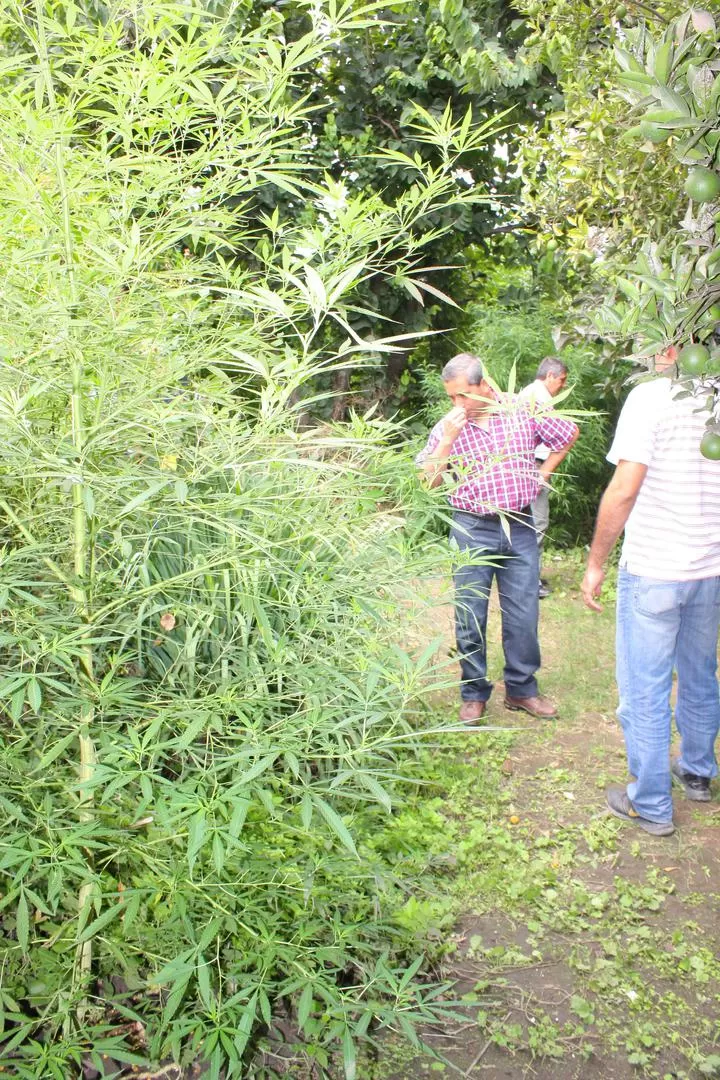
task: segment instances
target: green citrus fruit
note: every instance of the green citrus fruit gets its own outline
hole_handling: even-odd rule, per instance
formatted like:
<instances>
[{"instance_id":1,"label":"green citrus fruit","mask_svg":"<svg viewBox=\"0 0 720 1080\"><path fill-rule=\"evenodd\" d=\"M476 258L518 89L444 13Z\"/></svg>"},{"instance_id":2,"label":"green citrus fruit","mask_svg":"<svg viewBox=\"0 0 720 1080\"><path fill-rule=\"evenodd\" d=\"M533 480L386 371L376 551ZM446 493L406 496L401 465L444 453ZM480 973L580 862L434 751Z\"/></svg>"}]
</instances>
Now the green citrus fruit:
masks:
<instances>
[{"instance_id":1,"label":"green citrus fruit","mask_svg":"<svg viewBox=\"0 0 720 1080\"><path fill-rule=\"evenodd\" d=\"M698 344L691 344L684 347L681 351L678 358L678 364L682 372L687 375L693 376L702 375L706 370L710 355L708 350L704 345Z\"/></svg>"},{"instance_id":2,"label":"green citrus fruit","mask_svg":"<svg viewBox=\"0 0 720 1080\"><path fill-rule=\"evenodd\" d=\"M703 166L697 166L690 170L685 182L684 189L691 199L699 203L709 202L716 198L720 192L720 176L713 171Z\"/></svg>"},{"instance_id":3,"label":"green citrus fruit","mask_svg":"<svg viewBox=\"0 0 720 1080\"><path fill-rule=\"evenodd\" d=\"M703 436L700 445L700 449L703 456L710 460L720 460L720 434L712 430L707 430Z\"/></svg>"},{"instance_id":4,"label":"green citrus fruit","mask_svg":"<svg viewBox=\"0 0 720 1080\"><path fill-rule=\"evenodd\" d=\"M615 10L615 16L619 19L624 18L627 14L627 8L625 4L618 4Z\"/></svg>"},{"instance_id":5,"label":"green citrus fruit","mask_svg":"<svg viewBox=\"0 0 720 1080\"><path fill-rule=\"evenodd\" d=\"M703 317L707 322L714 323L720 322L720 304L717 303L710 306L703 315Z\"/></svg>"},{"instance_id":6,"label":"green citrus fruit","mask_svg":"<svg viewBox=\"0 0 720 1080\"><path fill-rule=\"evenodd\" d=\"M553 251L557 250L558 246L558 241L552 236L547 242L546 246L548 251Z\"/></svg>"},{"instance_id":7,"label":"green citrus fruit","mask_svg":"<svg viewBox=\"0 0 720 1080\"><path fill-rule=\"evenodd\" d=\"M670 129L659 127L657 124L647 120L641 120L639 125L641 137L655 144L663 143L672 133Z\"/></svg>"}]
</instances>

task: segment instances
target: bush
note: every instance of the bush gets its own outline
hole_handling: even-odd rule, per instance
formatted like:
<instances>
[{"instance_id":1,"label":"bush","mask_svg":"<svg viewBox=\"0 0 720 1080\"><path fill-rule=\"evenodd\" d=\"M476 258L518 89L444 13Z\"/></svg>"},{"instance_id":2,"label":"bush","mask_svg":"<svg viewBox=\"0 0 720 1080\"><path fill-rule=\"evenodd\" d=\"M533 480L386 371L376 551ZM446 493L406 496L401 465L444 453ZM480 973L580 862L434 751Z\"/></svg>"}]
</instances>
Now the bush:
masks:
<instances>
[{"instance_id":1,"label":"bush","mask_svg":"<svg viewBox=\"0 0 720 1080\"><path fill-rule=\"evenodd\" d=\"M414 721L432 663L433 644L416 660L403 648L418 576L439 556L431 546L411 559L402 526L412 463L398 464L391 425L357 417L349 427L297 432L293 420L318 375L394 348L393 342L363 341L351 327L354 283L418 264L413 221L456 200L453 152L395 204L343 195L302 166L303 105L293 92L293 69L319 63L337 35L364 17L347 13L283 47L263 30L242 33L202 5L146 3L136 17L93 22L72 3L33 8L5 10L6 58L0 119L7 180L0 216L6 244L0 383L3 638L1 795L6 821L2 845L3 1067L22 1077L69 1076L165 1059L207 1062L212 1077L250 1075L260 1039L284 1024L323 1068L339 1046L348 1077L354 1072L354 1043L379 1022L406 1032L439 1012L436 990L416 986L416 941L389 916L400 903L389 867L361 843L394 804L398 766L415 746ZM255 195L273 184L334 209L313 233L271 215L259 223ZM348 335L339 352L324 330L329 321Z\"/></svg>"}]
</instances>

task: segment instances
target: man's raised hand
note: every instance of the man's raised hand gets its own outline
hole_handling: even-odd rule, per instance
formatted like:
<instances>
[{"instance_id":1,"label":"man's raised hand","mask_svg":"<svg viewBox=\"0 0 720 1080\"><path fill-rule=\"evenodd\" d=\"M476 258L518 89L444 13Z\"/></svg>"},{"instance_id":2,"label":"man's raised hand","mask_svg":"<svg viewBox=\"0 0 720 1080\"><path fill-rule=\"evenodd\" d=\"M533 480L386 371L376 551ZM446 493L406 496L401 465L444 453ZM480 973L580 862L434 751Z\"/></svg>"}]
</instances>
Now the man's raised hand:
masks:
<instances>
[{"instance_id":1,"label":"man's raised hand","mask_svg":"<svg viewBox=\"0 0 720 1080\"><path fill-rule=\"evenodd\" d=\"M467 414L465 409L460 406L456 406L444 417L443 424L443 436L445 440L454 441L467 423Z\"/></svg>"}]
</instances>

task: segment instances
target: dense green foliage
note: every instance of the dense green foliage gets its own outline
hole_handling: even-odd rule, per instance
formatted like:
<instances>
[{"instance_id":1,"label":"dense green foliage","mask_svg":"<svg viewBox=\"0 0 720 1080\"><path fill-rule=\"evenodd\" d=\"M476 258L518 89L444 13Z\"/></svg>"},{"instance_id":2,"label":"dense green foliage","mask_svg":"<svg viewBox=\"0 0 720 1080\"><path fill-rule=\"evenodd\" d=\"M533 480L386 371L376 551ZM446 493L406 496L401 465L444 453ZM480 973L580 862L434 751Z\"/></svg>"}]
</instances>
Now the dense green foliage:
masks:
<instances>
[{"instance_id":1,"label":"dense green foliage","mask_svg":"<svg viewBox=\"0 0 720 1080\"><path fill-rule=\"evenodd\" d=\"M573 343L571 302L585 284L607 294L621 261L636 260L618 285L630 305L608 302L616 347L641 334L640 351L669 335L713 342L717 238L712 201L699 202L696 175L683 237L660 235L675 218L681 186L665 179L688 168L718 170L716 44L710 24L641 28L565 4L450 1L418 6L200 4L154 0L130 15L123 4L1 3L0 149L5 181L0 217L4 246L0 347L2 634L0 800L8 821L0 842L3 1068L21 1077L70 1077L95 1064L201 1060L215 1078L268 1069L283 1036L322 1069L355 1073L355 1044L383 1024L414 1038L415 1025L442 1013L438 989L416 983L424 922L409 912L388 813L405 794L427 692L448 677L433 666L434 644L409 654L418 578L443 564L440 499L417 493L403 429L364 406L384 398L384 417L403 405L416 435L442 401L438 369L450 352L473 348L502 386L527 382L562 330L574 391L566 406L594 412L555 486L554 539L584 538L594 511L621 374L597 367L598 344ZM616 71L609 48L621 34L631 109L592 87ZM524 228L548 229L531 266L508 193L525 188ZM539 141L531 134L552 106L556 78L566 101ZM617 159L608 165L606 146L622 130ZM652 100L677 116L647 117ZM311 426L334 412L348 423Z\"/></svg>"},{"instance_id":2,"label":"dense green foliage","mask_svg":"<svg viewBox=\"0 0 720 1080\"><path fill-rule=\"evenodd\" d=\"M545 235L537 240L541 249L551 244L555 259L591 263L597 294L605 303L603 329L625 346L637 335L639 350L651 351L659 343L709 334L707 313L716 299L712 279L717 240L713 204L718 192L718 28L711 12L672 3L624 8L568 4L561 0L520 4L538 28L530 40L537 56L554 70L565 98L565 109L549 115L545 126L525 140L522 165L526 200L539 215Z\"/></svg>"},{"instance_id":3,"label":"dense green foliage","mask_svg":"<svg viewBox=\"0 0 720 1080\"><path fill-rule=\"evenodd\" d=\"M347 1076L354 1074L355 1042L379 1022L412 1035L415 1022L438 1013L437 990L412 982L419 963L413 929L393 916L405 900L387 859L366 844L392 806L429 680L433 643L415 660L407 652L417 578L443 557L430 540L420 548L405 532L405 494L415 491L411 462L387 447L394 429L383 421L356 417L348 427L298 430L294 420L323 373L381 358L401 345L354 329L358 282L412 275L424 252L423 220L479 194L456 190L456 155L478 138L472 124L418 119L418 132L440 146L437 167L407 162L415 183L395 199L344 193L303 165L306 105L295 91L295 73L320 64L342 35L363 27L373 13L346 9L289 45L209 14L204 5L146 4L135 20L89 21L71 1L32 8L6 3L0 137L6 185L0 215L4 244L0 379L3 651L0 793L7 824L0 840L3 1046L0 1063L15 1076L69 1078L94 1063L202 1059L213 1077L248 1075L267 1031L298 1041L323 1069L338 1046ZM257 227L257 194L278 187L326 212L313 228L274 213Z\"/></svg>"},{"instance_id":4,"label":"dense green foliage","mask_svg":"<svg viewBox=\"0 0 720 1080\"><path fill-rule=\"evenodd\" d=\"M584 333L604 335L608 356L633 354L642 361L671 341L681 347L702 341L710 348L702 370L679 369L685 392L692 392L708 409L708 425L716 432L720 423L717 373L720 368L720 349L717 271L720 243L717 212L720 189L720 47L717 21L711 11L674 3L591 6L556 0L519 4L537 28L528 42L556 74L565 98L564 110L550 115L544 128L530 134L522 153L525 202L539 214L545 235L538 237L537 248L555 263L585 267L587 287L578 297L587 315Z\"/></svg>"}]
</instances>

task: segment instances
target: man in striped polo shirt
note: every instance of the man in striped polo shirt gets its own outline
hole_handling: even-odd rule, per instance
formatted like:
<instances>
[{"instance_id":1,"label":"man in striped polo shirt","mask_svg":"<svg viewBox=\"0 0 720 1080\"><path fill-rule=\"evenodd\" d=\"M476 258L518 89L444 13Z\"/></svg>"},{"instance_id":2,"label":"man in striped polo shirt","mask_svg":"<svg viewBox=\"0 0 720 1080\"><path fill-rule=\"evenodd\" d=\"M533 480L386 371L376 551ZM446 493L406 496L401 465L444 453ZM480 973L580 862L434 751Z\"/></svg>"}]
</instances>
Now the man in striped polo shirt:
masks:
<instances>
[{"instance_id":1,"label":"man in striped polo shirt","mask_svg":"<svg viewBox=\"0 0 720 1080\"><path fill-rule=\"evenodd\" d=\"M720 463L704 459L699 448L708 414L701 408L706 394L678 398L678 387L666 376L635 386L624 404L608 459L617 467L602 499L582 587L585 604L596 611L607 557L623 529L625 533L618 578L616 668L619 697L618 715L624 731L629 772L634 779L626 786L607 789L608 810L654 835L666 836L674 833L671 779L673 775L690 800L709 801L709 782L718 772L713 746L720 726L720 697L717 678L717 648L720 619ZM670 763L672 670L676 669L678 681L675 717L681 741L679 757ZM661 372L674 367L678 352L673 345L656 357L656 369Z\"/></svg>"},{"instance_id":2,"label":"man in striped polo shirt","mask_svg":"<svg viewBox=\"0 0 720 1080\"><path fill-rule=\"evenodd\" d=\"M537 446L544 443L551 452L539 471L545 481L565 456L578 434L577 426L551 412L531 410L515 397L498 398L484 377L482 365L476 356L464 352L453 358L443 369L442 380L453 407L435 426L417 461L432 487L440 485L446 476L451 482L448 498L453 510L452 537L458 548L482 559L460 567L455 576L456 635L462 673L460 721L471 723L483 717L493 684L487 677L486 634L488 599L494 576L500 599L504 657L505 707L550 719L557 712L551 702L538 691L536 673L540 665L538 634L538 545L530 507L542 482L534 459Z\"/></svg>"}]
</instances>

